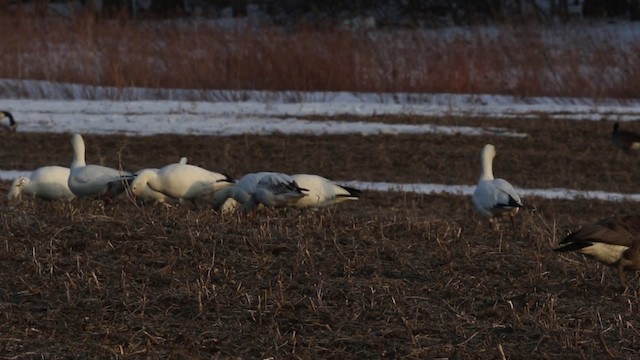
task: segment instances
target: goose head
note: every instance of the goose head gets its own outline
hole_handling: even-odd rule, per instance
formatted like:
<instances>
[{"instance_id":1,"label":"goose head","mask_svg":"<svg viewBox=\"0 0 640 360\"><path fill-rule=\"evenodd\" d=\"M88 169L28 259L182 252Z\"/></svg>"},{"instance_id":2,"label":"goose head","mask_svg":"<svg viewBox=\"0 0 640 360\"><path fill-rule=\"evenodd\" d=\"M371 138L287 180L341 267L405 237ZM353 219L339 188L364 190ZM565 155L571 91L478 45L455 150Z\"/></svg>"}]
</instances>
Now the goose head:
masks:
<instances>
[{"instance_id":1,"label":"goose head","mask_svg":"<svg viewBox=\"0 0 640 360\"><path fill-rule=\"evenodd\" d=\"M147 188L147 184L149 180L157 176L157 174L154 170L148 169L137 174L135 178L131 184L131 192L137 196L141 196Z\"/></svg>"},{"instance_id":2,"label":"goose head","mask_svg":"<svg viewBox=\"0 0 640 360\"><path fill-rule=\"evenodd\" d=\"M21 196L23 187L28 183L29 183L29 179L25 177L17 177L12 183L9 191L7 195L8 200L13 200L18 198Z\"/></svg>"},{"instance_id":3,"label":"goose head","mask_svg":"<svg viewBox=\"0 0 640 360\"><path fill-rule=\"evenodd\" d=\"M17 124L14 119L11 113L7 111L1 111L0 114L0 119L5 118L5 117L9 119L9 125L4 125L5 128L10 131L15 132L17 128Z\"/></svg>"}]
</instances>

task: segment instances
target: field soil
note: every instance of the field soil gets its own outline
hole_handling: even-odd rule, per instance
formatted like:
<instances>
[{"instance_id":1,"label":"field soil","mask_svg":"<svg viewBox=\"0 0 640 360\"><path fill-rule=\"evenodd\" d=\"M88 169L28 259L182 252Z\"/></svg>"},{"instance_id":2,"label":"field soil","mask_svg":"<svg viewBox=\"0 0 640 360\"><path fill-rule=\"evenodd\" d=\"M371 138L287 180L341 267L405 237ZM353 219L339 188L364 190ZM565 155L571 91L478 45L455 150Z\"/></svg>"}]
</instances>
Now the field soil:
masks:
<instances>
[{"instance_id":1,"label":"field soil","mask_svg":"<svg viewBox=\"0 0 640 360\"><path fill-rule=\"evenodd\" d=\"M0 359L65 358L280 358L284 359L445 358L459 359L584 358L636 358L640 350L639 279L631 273L628 290L621 286L615 270L575 254L559 255L551 251L568 231L607 216L634 213L640 209L639 203L589 200L550 200L527 196L513 228L507 222L494 231L475 213L469 197L364 191L362 199L319 211L270 211L246 215L220 215L211 210L147 204L143 206L124 196L107 205L98 200L78 199L71 202L23 201L17 205L0 196ZM529 134L526 138L427 135L341 136L242 136L234 137L170 136L139 137L86 135L87 161L131 170L162 166L186 155L190 163L235 176L262 170L317 174L340 180L474 184L480 172L479 154L483 144L492 143L498 148L493 171L519 187L638 192L640 156L621 153L609 143L612 122L381 117L375 121L497 126ZM71 160L70 134L17 133L0 133L0 169L31 170L44 165L68 165ZM4 195L10 184L0 183Z\"/></svg>"}]
</instances>

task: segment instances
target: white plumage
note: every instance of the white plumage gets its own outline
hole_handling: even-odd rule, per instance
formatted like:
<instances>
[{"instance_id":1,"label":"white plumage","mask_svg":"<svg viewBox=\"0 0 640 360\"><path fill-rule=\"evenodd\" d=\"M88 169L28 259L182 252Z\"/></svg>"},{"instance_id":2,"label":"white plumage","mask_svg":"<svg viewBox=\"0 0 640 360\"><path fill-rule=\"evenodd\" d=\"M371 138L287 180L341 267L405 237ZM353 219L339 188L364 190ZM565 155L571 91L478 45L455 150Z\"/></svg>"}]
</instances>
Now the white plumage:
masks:
<instances>
[{"instance_id":1,"label":"white plumage","mask_svg":"<svg viewBox=\"0 0 640 360\"><path fill-rule=\"evenodd\" d=\"M493 159L496 154L495 147L488 143L483 149L481 155L482 172L478 183L472 198L473 203L478 211L484 216L488 217L492 228L496 219L503 216L510 216L513 225L513 218L522 204L520 198L511 184L507 181L503 179L494 179L492 168Z\"/></svg>"},{"instance_id":2,"label":"white plumage","mask_svg":"<svg viewBox=\"0 0 640 360\"><path fill-rule=\"evenodd\" d=\"M306 189L302 191L306 196L300 198L290 206L298 208L310 208L327 207L348 200L358 200L360 195L360 190L344 186L337 185L328 179L317 175L307 174L296 174L291 176L300 188Z\"/></svg>"},{"instance_id":3,"label":"white plumage","mask_svg":"<svg viewBox=\"0 0 640 360\"><path fill-rule=\"evenodd\" d=\"M214 192L229 186L233 185L234 181L225 175L196 166L188 164L177 163L168 165L158 170L155 176L150 176L147 181L147 185L150 189L164 194L170 197L182 201L190 201L195 204L197 200L205 199L213 195Z\"/></svg>"},{"instance_id":4,"label":"white plumage","mask_svg":"<svg viewBox=\"0 0 640 360\"><path fill-rule=\"evenodd\" d=\"M306 189L300 188L292 177L288 175L280 173L268 173L260 178L250 199L243 204L244 211L249 211L255 209L260 203L266 207L271 208L287 207L290 206L306 195L302 192Z\"/></svg>"},{"instance_id":5,"label":"white plumage","mask_svg":"<svg viewBox=\"0 0 640 360\"><path fill-rule=\"evenodd\" d=\"M256 188L260 179L266 175L275 173L269 172L258 172L246 174L239 179L236 183L231 186L227 187L215 192L213 199L213 208L217 211L225 213L231 212L240 208L241 206L249 201Z\"/></svg>"},{"instance_id":6,"label":"white plumage","mask_svg":"<svg viewBox=\"0 0 640 360\"><path fill-rule=\"evenodd\" d=\"M83 138L80 134L73 134L71 142L74 151L68 182L69 189L78 197L97 196L112 196L123 192L125 188L124 183L133 179L133 174L104 166L96 165L87 165L85 159L85 146Z\"/></svg>"},{"instance_id":7,"label":"white plumage","mask_svg":"<svg viewBox=\"0 0 640 360\"><path fill-rule=\"evenodd\" d=\"M69 168L58 166L47 166L36 169L29 177L20 177L14 180L7 195L9 200L19 199L22 195L47 200L67 199L68 200L74 198L75 196L68 187L68 180L70 172Z\"/></svg>"},{"instance_id":8,"label":"white plumage","mask_svg":"<svg viewBox=\"0 0 640 360\"><path fill-rule=\"evenodd\" d=\"M140 170L135 173L135 178L131 183L131 193L144 202L158 202L162 203L171 202L172 198L164 194L164 193L153 190L148 186L149 179L156 177L159 170L158 168L146 168ZM179 164L187 164L187 157L182 157L179 162Z\"/></svg>"},{"instance_id":9,"label":"white plumage","mask_svg":"<svg viewBox=\"0 0 640 360\"><path fill-rule=\"evenodd\" d=\"M0 123L0 129L6 130L10 131L15 132L17 128L17 124L14 119L12 114L10 112L6 111L0 111L0 120L6 118L8 119L8 123L7 125L4 121Z\"/></svg>"}]
</instances>

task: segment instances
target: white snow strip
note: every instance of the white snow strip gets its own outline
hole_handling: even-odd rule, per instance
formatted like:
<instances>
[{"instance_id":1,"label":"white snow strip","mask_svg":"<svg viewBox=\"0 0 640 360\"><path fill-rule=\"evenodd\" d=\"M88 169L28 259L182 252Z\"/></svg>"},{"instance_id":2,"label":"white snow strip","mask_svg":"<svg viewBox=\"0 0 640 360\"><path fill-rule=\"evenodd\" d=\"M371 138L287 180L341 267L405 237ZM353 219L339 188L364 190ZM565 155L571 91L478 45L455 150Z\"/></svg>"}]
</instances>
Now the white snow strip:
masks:
<instances>
[{"instance_id":1,"label":"white snow strip","mask_svg":"<svg viewBox=\"0 0 640 360\"><path fill-rule=\"evenodd\" d=\"M360 135L407 134L434 134L478 136L483 135L517 137L527 137L526 133L514 132L504 128L486 128L463 126L445 126L426 124L389 124L377 122L347 121L312 121L290 118L282 119L266 117L257 118L212 117L205 115L179 115L121 114L115 113L98 115L94 114L45 114L21 114L18 126L18 132L75 133L142 135L143 136L163 134L228 136L248 134L257 135L285 134L290 135L339 135L356 134Z\"/></svg>"},{"instance_id":2,"label":"white snow strip","mask_svg":"<svg viewBox=\"0 0 640 360\"><path fill-rule=\"evenodd\" d=\"M0 170L0 180L5 181L12 181L15 179L19 177L29 177L33 171L8 170Z\"/></svg>"},{"instance_id":3,"label":"white snow strip","mask_svg":"<svg viewBox=\"0 0 640 360\"><path fill-rule=\"evenodd\" d=\"M290 92L164 89L136 88L115 88L48 82L44 81L0 79L0 109L17 112L18 117L43 121L58 121L59 117L91 116L114 122L113 116L123 116L129 121L142 121L137 118L143 116L177 119L197 115L213 118L233 119L244 118L292 118L299 119L311 116L323 116L348 115L362 117L381 115L409 115L443 117L485 117L515 119L541 119L634 121L640 118L640 99L608 99L541 97L531 97L527 98L503 95L469 94L358 93L336 92Z\"/></svg>"},{"instance_id":4,"label":"white snow strip","mask_svg":"<svg viewBox=\"0 0 640 360\"><path fill-rule=\"evenodd\" d=\"M475 189L475 185L455 185L411 183L366 182L358 181L336 181L338 183L364 190L410 192L422 194L434 194L445 193L464 196L471 196ZM522 197L532 196L550 199L565 199L569 200L588 199L611 201L635 201L640 202L640 194L635 194L615 193L596 190L579 190L558 188L548 189L528 189L516 188L518 194Z\"/></svg>"}]
</instances>

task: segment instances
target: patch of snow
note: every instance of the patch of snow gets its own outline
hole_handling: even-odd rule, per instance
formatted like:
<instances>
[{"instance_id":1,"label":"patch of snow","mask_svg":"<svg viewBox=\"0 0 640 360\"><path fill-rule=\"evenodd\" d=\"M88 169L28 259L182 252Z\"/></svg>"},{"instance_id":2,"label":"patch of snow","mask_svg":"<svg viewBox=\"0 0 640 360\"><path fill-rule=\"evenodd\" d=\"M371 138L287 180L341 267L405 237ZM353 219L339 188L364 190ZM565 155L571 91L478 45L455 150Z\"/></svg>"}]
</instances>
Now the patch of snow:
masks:
<instances>
[{"instance_id":1,"label":"patch of snow","mask_svg":"<svg viewBox=\"0 0 640 360\"><path fill-rule=\"evenodd\" d=\"M338 183L364 190L379 191L388 191L409 192L423 194L437 194L444 193L462 196L471 196L475 189L475 185L455 185L411 183L366 182L358 181L335 181ZM605 192L604 191L580 190L558 188L548 189L531 189L515 188L519 195L526 200L527 195L549 199L565 199L569 200L590 199L609 201L633 201L640 202L640 194L632 194Z\"/></svg>"}]
</instances>

